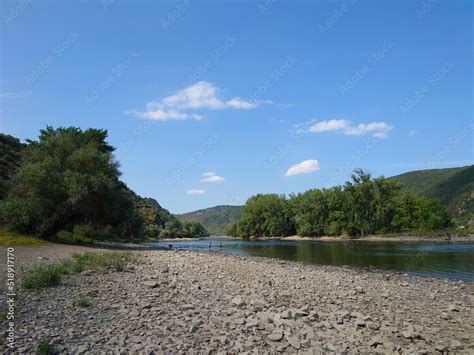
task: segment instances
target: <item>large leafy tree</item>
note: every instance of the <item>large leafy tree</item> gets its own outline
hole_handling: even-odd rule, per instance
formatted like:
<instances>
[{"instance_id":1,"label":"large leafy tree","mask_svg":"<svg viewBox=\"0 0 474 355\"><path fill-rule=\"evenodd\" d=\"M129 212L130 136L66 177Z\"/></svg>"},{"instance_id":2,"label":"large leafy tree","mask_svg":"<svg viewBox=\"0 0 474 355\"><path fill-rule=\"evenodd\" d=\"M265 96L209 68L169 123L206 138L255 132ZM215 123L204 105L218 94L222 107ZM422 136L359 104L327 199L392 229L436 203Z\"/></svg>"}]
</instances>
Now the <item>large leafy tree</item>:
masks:
<instances>
[{"instance_id":1,"label":"large leafy tree","mask_svg":"<svg viewBox=\"0 0 474 355\"><path fill-rule=\"evenodd\" d=\"M244 213L242 219L229 229L232 235L239 235L245 237L271 237L288 235L294 233L294 229L290 205L284 196L280 196L275 194L259 194L250 198L246 203L244 207Z\"/></svg>"},{"instance_id":2,"label":"large leafy tree","mask_svg":"<svg viewBox=\"0 0 474 355\"><path fill-rule=\"evenodd\" d=\"M131 238L140 235L142 220L129 193L119 178L118 164L113 158L114 148L106 142L107 131L96 129L83 130L73 127L56 129L48 127L40 132L38 141L31 141L25 150L22 165L13 179L11 188L7 197L0 205L0 215L4 224L15 230L31 233L42 236L49 236L62 229L72 230L75 225L87 225L98 231L97 236L105 229L118 238Z\"/></svg>"}]
</instances>

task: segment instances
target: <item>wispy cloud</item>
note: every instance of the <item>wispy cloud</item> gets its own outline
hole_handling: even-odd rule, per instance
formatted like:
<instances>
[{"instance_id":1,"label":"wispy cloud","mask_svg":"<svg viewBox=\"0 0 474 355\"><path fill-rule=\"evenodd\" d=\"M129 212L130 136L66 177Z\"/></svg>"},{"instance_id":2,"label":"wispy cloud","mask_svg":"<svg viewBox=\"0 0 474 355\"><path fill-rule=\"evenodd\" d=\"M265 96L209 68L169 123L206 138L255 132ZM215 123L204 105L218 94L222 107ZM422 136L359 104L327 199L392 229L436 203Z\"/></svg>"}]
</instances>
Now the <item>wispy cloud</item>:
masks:
<instances>
[{"instance_id":1,"label":"wispy cloud","mask_svg":"<svg viewBox=\"0 0 474 355\"><path fill-rule=\"evenodd\" d=\"M377 138L383 138L387 137L388 133L394 126L388 124L384 122L371 122L366 124L362 123L354 126L350 121L342 119L332 119L318 122L311 125L307 131L311 133L319 133L331 131L340 131L347 135L359 136L362 135L369 134Z\"/></svg>"},{"instance_id":2,"label":"wispy cloud","mask_svg":"<svg viewBox=\"0 0 474 355\"><path fill-rule=\"evenodd\" d=\"M235 97L228 100L220 99L220 89L212 83L205 81L200 81L177 91L173 95L167 96L157 101L147 103L145 112L136 111L130 112L142 118L153 120L185 120L190 119L199 120L205 117L202 114L189 111L202 110L222 110L227 109L248 110L253 109L264 103L272 103L268 100L246 100L239 97Z\"/></svg>"},{"instance_id":3,"label":"wispy cloud","mask_svg":"<svg viewBox=\"0 0 474 355\"><path fill-rule=\"evenodd\" d=\"M285 174L285 176L291 176L301 174L305 174L310 173L314 171L320 170L320 166L318 161L316 160L306 160L300 163L296 164L295 164L290 167Z\"/></svg>"},{"instance_id":4,"label":"wispy cloud","mask_svg":"<svg viewBox=\"0 0 474 355\"><path fill-rule=\"evenodd\" d=\"M191 195L200 195L205 193L206 191L202 189L190 189L186 191L186 194Z\"/></svg>"},{"instance_id":5,"label":"wispy cloud","mask_svg":"<svg viewBox=\"0 0 474 355\"><path fill-rule=\"evenodd\" d=\"M222 177L213 172L207 172L203 174L204 179L200 180L205 183L210 183L219 184L225 181L226 180Z\"/></svg>"}]
</instances>

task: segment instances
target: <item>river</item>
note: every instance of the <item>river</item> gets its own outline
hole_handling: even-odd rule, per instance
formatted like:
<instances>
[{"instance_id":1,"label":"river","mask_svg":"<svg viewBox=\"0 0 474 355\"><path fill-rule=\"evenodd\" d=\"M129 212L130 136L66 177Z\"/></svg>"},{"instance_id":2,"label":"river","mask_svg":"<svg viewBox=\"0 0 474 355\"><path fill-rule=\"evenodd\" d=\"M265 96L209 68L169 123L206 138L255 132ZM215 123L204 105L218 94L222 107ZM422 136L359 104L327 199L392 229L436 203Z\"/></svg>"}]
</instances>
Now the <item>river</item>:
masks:
<instances>
[{"instance_id":1,"label":"river","mask_svg":"<svg viewBox=\"0 0 474 355\"><path fill-rule=\"evenodd\" d=\"M352 241L342 242L320 241L285 241L281 240L261 241L247 241L224 237L211 237L202 239L167 242L155 242L150 244L155 246L166 247L170 244L175 248L222 252L226 253L267 257L306 262L317 264L341 266L346 265L356 267L370 267L375 269L397 271L422 276L474 281L474 243L417 243L395 242L374 242Z\"/></svg>"}]
</instances>

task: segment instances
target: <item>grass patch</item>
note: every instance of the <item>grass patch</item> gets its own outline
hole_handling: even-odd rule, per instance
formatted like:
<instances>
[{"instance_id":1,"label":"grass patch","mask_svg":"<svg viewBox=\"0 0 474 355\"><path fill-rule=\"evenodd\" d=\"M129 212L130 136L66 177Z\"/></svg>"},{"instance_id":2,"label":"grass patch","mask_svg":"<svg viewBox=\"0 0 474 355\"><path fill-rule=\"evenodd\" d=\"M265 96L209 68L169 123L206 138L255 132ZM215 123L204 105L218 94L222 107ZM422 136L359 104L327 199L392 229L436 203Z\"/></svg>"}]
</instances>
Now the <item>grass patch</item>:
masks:
<instances>
[{"instance_id":1,"label":"grass patch","mask_svg":"<svg viewBox=\"0 0 474 355\"><path fill-rule=\"evenodd\" d=\"M51 347L48 341L44 339L40 339L37 344L36 353L38 355L49 355L51 352Z\"/></svg>"},{"instance_id":2,"label":"grass patch","mask_svg":"<svg viewBox=\"0 0 474 355\"><path fill-rule=\"evenodd\" d=\"M45 240L39 238L15 233L4 230L0 230L0 246L5 247L40 247L49 244L49 242Z\"/></svg>"},{"instance_id":3,"label":"grass patch","mask_svg":"<svg viewBox=\"0 0 474 355\"><path fill-rule=\"evenodd\" d=\"M75 254L72 258L56 263L42 266L34 268L28 271L23 279L22 286L26 289L40 289L57 285L60 283L62 276L72 273L78 273L87 270L98 270L111 267L118 271L123 271L126 264L133 259L132 253L109 252L105 253L91 252L80 254Z\"/></svg>"},{"instance_id":4,"label":"grass patch","mask_svg":"<svg viewBox=\"0 0 474 355\"><path fill-rule=\"evenodd\" d=\"M25 276L22 283L22 286L27 289L39 289L47 287L54 286L59 284L61 280L61 276L70 273L69 269L66 265L62 264L54 264L43 266L37 267L30 270Z\"/></svg>"},{"instance_id":5,"label":"grass patch","mask_svg":"<svg viewBox=\"0 0 474 355\"><path fill-rule=\"evenodd\" d=\"M77 306L82 308L86 308L91 306L91 302L87 299L83 298L85 299L81 299L77 301Z\"/></svg>"},{"instance_id":6,"label":"grass patch","mask_svg":"<svg viewBox=\"0 0 474 355\"><path fill-rule=\"evenodd\" d=\"M0 312L0 322L6 321L7 319L7 313L5 312Z\"/></svg>"}]
</instances>

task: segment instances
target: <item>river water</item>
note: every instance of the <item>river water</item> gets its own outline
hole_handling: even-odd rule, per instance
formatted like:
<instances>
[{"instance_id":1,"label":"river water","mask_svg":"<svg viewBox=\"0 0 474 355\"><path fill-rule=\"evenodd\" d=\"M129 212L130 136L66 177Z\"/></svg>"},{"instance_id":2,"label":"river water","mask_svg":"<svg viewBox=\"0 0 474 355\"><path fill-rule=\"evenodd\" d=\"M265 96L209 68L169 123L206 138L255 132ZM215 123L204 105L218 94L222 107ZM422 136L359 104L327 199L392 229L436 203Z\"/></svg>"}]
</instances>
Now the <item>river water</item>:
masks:
<instances>
[{"instance_id":1,"label":"river water","mask_svg":"<svg viewBox=\"0 0 474 355\"><path fill-rule=\"evenodd\" d=\"M357 267L372 267L376 269L397 271L424 276L446 278L470 281L474 281L474 243L431 243L375 242L352 241L342 242L320 241L282 241L278 240L264 241L247 241L224 237L212 237L190 241L156 242L150 244L155 246L166 247L170 244L175 248L183 249L208 250L233 254L258 256L306 262L317 264L341 266L346 265Z\"/></svg>"}]
</instances>

